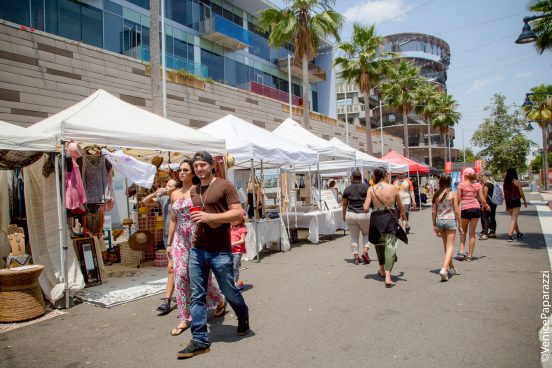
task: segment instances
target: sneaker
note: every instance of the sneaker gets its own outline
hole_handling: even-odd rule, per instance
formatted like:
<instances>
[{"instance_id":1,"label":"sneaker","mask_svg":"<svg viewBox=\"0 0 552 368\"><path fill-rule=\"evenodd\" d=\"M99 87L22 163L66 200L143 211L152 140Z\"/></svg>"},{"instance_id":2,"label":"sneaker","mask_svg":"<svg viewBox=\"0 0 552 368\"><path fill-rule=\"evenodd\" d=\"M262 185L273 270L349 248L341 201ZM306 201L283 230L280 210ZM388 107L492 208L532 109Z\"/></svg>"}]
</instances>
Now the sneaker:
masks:
<instances>
[{"instance_id":1,"label":"sneaker","mask_svg":"<svg viewBox=\"0 0 552 368\"><path fill-rule=\"evenodd\" d=\"M517 239L520 239L524 237L526 235L523 233L517 233Z\"/></svg>"},{"instance_id":2,"label":"sneaker","mask_svg":"<svg viewBox=\"0 0 552 368\"><path fill-rule=\"evenodd\" d=\"M512 235L509 235L508 238L507 242L508 241L509 242L513 242L514 240Z\"/></svg>"},{"instance_id":3,"label":"sneaker","mask_svg":"<svg viewBox=\"0 0 552 368\"><path fill-rule=\"evenodd\" d=\"M408 234L410 233L410 226L407 226L405 230L407 235Z\"/></svg>"},{"instance_id":4,"label":"sneaker","mask_svg":"<svg viewBox=\"0 0 552 368\"><path fill-rule=\"evenodd\" d=\"M448 281L448 272L446 270L442 269L441 269L439 273L440 277L441 277L441 281Z\"/></svg>"},{"instance_id":5,"label":"sneaker","mask_svg":"<svg viewBox=\"0 0 552 368\"><path fill-rule=\"evenodd\" d=\"M449 267L448 273L449 271L449 276L453 276L457 274L457 272L455 268L456 267Z\"/></svg>"},{"instance_id":6,"label":"sneaker","mask_svg":"<svg viewBox=\"0 0 552 368\"><path fill-rule=\"evenodd\" d=\"M479 240L488 240L489 237L485 234L481 235L480 234Z\"/></svg>"},{"instance_id":7,"label":"sneaker","mask_svg":"<svg viewBox=\"0 0 552 368\"><path fill-rule=\"evenodd\" d=\"M246 319L238 320L237 335L239 336L243 336L249 333L250 329L249 324L249 320L248 318L244 318Z\"/></svg>"},{"instance_id":8,"label":"sneaker","mask_svg":"<svg viewBox=\"0 0 552 368\"><path fill-rule=\"evenodd\" d=\"M460 260L464 260L466 256L467 255L463 253L459 251L458 251L455 257L456 259Z\"/></svg>"},{"instance_id":9,"label":"sneaker","mask_svg":"<svg viewBox=\"0 0 552 368\"><path fill-rule=\"evenodd\" d=\"M489 233L488 236L490 238L496 238L496 234L494 233Z\"/></svg>"},{"instance_id":10,"label":"sneaker","mask_svg":"<svg viewBox=\"0 0 552 368\"><path fill-rule=\"evenodd\" d=\"M371 261L367 253L363 253L361 257L362 257L363 262L366 264L370 264Z\"/></svg>"},{"instance_id":11,"label":"sneaker","mask_svg":"<svg viewBox=\"0 0 552 368\"><path fill-rule=\"evenodd\" d=\"M162 314L166 314L170 312L171 311L171 307L170 304L171 300L169 298L165 298L165 302L160 305L156 310L162 313Z\"/></svg>"},{"instance_id":12,"label":"sneaker","mask_svg":"<svg viewBox=\"0 0 552 368\"><path fill-rule=\"evenodd\" d=\"M177 358L190 358L196 355L202 354L206 353L210 351L209 345L207 345L203 346L192 340L191 340L187 347L177 353Z\"/></svg>"}]
</instances>

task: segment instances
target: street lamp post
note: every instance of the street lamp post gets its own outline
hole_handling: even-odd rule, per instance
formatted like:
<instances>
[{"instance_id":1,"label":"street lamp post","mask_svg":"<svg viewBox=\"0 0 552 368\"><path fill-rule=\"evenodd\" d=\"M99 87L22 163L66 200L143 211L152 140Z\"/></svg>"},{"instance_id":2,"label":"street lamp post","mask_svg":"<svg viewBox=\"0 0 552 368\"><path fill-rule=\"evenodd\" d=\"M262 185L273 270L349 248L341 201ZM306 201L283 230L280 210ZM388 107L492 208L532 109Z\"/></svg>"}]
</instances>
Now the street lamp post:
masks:
<instances>
[{"instance_id":1,"label":"street lamp post","mask_svg":"<svg viewBox=\"0 0 552 368\"><path fill-rule=\"evenodd\" d=\"M548 156L547 158L548 152L548 121L539 120L538 122L541 128L542 133L543 145L542 164L543 162L543 189L548 191ZM552 96L552 93L542 92L533 92L531 93L526 93L526 98L521 107L528 108L532 108L533 104L529 96L536 95L545 95Z\"/></svg>"},{"instance_id":2,"label":"street lamp post","mask_svg":"<svg viewBox=\"0 0 552 368\"><path fill-rule=\"evenodd\" d=\"M523 18L524 25L520 34L514 43L521 44L525 44L535 42L538 37L536 33L532 31L529 22L542 18L551 17L552 15L548 14L543 15L527 16Z\"/></svg>"},{"instance_id":3,"label":"street lamp post","mask_svg":"<svg viewBox=\"0 0 552 368\"><path fill-rule=\"evenodd\" d=\"M382 106L386 106L383 102L381 98L378 98L379 102L379 106L374 107L373 109L369 109L370 111L370 117L371 117L374 110L379 109L380 121L380 127L381 145L381 152L380 157L383 157L384 153L384 146L383 127ZM370 122L367 122L367 127L369 123Z\"/></svg>"}]
</instances>

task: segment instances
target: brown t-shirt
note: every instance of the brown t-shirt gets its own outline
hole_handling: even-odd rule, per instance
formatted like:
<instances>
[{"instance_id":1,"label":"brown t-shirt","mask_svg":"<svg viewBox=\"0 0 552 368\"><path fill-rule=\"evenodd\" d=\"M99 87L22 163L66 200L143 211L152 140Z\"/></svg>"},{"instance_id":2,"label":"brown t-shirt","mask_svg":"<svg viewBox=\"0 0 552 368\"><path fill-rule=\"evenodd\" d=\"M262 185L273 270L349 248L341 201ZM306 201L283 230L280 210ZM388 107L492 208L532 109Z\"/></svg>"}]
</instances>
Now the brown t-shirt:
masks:
<instances>
[{"instance_id":1,"label":"brown t-shirt","mask_svg":"<svg viewBox=\"0 0 552 368\"><path fill-rule=\"evenodd\" d=\"M231 183L221 178L216 178L216 180L209 185L204 186L196 185L191 188L190 193L191 199L194 206L205 206L203 211L209 213L223 213L229 210L229 205L240 202L235 186ZM204 223L199 223L197 228L193 243L193 247L199 248L211 252L231 252L230 224L216 224L214 228Z\"/></svg>"}]
</instances>

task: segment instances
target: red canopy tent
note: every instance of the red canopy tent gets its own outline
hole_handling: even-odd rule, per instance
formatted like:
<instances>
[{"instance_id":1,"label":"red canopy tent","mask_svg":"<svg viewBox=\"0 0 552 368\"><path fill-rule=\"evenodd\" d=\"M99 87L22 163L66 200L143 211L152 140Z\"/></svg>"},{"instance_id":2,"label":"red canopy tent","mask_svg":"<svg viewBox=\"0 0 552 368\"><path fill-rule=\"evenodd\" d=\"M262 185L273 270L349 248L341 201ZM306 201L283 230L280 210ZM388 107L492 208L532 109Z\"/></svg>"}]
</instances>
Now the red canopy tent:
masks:
<instances>
[{"instance_id":1,"label":"red canopy tent","mask_svg":"<svg viewBox=\"0 0 552 368\"><path fill-rule=\"evenodd\" d=\"M403 165L408 165L410 174L417 174L415 173L427 174L431 171L428 165L425 165L405 157L393 150L384 155L381 159L388 162Z\"/></svg>"},{"instance_id":2,"label":"red canopy tent","mask_svg":"<svg viewBox=\"0 0 552 368\"><path fill-rule=\"evenodd\" d=\"M421 207L421 203L420 182L419 175L420 173L425 174L430 174L430 167L413 160L407 158L395 151L393 149L381 158L381 159L388 162L403 165L408 165L409 169L409 174L417 174L418 190L418 198Z\"/></svg>"}]
</instances>

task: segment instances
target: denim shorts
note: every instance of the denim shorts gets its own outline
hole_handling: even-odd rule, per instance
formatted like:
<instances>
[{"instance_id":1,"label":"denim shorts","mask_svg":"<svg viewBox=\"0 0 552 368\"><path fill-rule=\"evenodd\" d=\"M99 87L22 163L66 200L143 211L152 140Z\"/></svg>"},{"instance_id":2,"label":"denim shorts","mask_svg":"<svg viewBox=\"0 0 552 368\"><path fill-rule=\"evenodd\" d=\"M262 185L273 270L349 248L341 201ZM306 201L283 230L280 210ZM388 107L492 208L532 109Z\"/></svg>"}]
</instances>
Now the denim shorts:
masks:
<instances>
[{"instance_id":1,"label":"denim shorts","mask_svg":"<svg viewBox=\"0 0 552 368\"><path fill-rule=\"evenodd\" d=\"M461 210L461 218L464 219L476 219L481 217L481 212L479 208L473 208L469 209Z\"/></svg>"},{"instance_id":2,"label":"denim shorts","mask_svg":"<svg viewBox=\"0 0 552 368\"><path fill-rule=\"evenodd\" d=\"M436 227L440 230L456 230L457 228L457 223L455 219L437 219L436 222Z\"/></svg>"}]
</instances>

